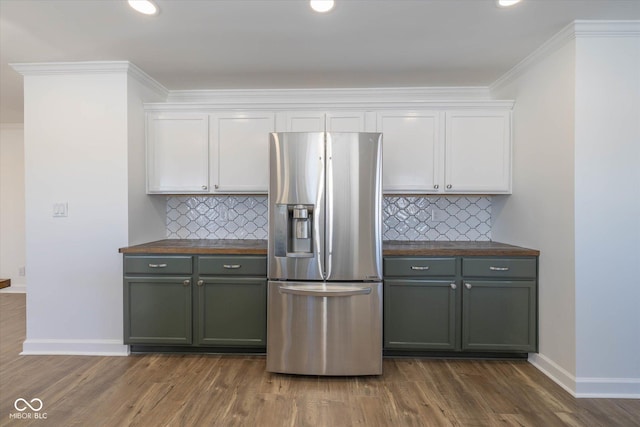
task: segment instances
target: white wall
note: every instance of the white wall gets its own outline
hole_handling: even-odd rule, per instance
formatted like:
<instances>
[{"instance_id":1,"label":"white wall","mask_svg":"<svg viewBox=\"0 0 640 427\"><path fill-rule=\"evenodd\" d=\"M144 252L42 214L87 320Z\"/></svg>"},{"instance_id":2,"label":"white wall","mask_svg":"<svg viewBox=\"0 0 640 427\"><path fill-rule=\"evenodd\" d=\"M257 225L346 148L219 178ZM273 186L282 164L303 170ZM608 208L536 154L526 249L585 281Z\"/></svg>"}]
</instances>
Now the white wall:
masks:
<instances>
[{"instance_id":1,"label":"white wall","mask_svg":"<svg viewBox=\"0 0 640 427\"><path fill-rule=\"evenodd\" d=\"M20 274L20 269L26 266L25 243L25 209L24 186L24 133L22 124L1 124L0 129L0 278L11 279L11 287L4 291L26 291L26 276Z\"/></svg>"},{"instance_id":2,"label":"white wall","mask_svg":"<svg viewBox=\"0 0 640 427\"><path fill-rule=\"evenodd\" d=\"M128 347L123 344L123 327L122 256L117 249L144 240L162 239L165 235L165 205L144 195L144 114L142 102L163 100L167 91L130 63L113 62L42 64L20 64L13 67L24 74L25 98L24 144L25 148L26 239L29 268L29 291L27 295L27 337L23 347L24 354L128 354ZM68 218L53 218L52 213L53 203L68 203Z\"/></svg>"},{"instance_id":3,"label":"white wall","mask_svg":"<svg viewBox=\"0 0 640 427\"><path fill-rule=\"evenodd\" d=\"M128 237L130 245L138 244L166 238L166 197L161 195L153 196L146 195L146 166L145 143L145 116L143 103L148 102L160 102L166 99L165 95L144 84L130 75L127 81L128 102L127 109L128 131L128 173L129 233Z\"/></svg>"},{"instance_id":4,"label":"white wall","mask_svg":"<svg viewBox=\"0 0 640 427\"><path fill-rule=\"evenodd\" d=\"M27 338L22 349L27 354L64 352L71 353L126 354L127 348L122 343L122 261L117 249L128 244L127 119L126 72L78 73L54 75L28 74L24 77L25 95L26 238L29 273L29 291L27 295ZM68 218L52 218L52 205L57 202L68 202Z\"/></svg>"},{"instance_id":5,"label":"white wall","mask_svg":"<svg viewBox=\"0 0 640 427\"><path fill-rule=\"evenodd\" d=\"M499 99L514 99L513 195L494 197L492 207L492 234L494 240L535 248L541 251L539 263L539 354L531 355L532 362L541 367L569 390L573 390L576 370L575 327L574 226L573 178L574 174L574 42L568 42L507 85L492 94Z\"/></svg>"},{"instance_id":6,"label":"white wall","mask_svg":"<svg viewBox=\"0 0 640 427\"><path fill-rule=\"evenodd\" d=\"M640 36L630 37L580 37L576 43L576 104L575 185L577 364L577 395L588 395L602 391L622 395L633 392L640 398L640 276L637 269L640 264Z\"/></svg>"},{"instance_id":7,"label":"white wall","mask_svg":"<svg viewBox=\"0 0 640 427\"><path fill-rule=\"evenodd\" d=\"M636 271L640 261L640 53L640 22L578 21L541 49L495 85L492 96L514 98L516 102L514 134L514 195L493 199L493 239L540 248L540 266L540 352L529 360L577 397L640 397L640 280Z\"/></svg>"}]
</instances>

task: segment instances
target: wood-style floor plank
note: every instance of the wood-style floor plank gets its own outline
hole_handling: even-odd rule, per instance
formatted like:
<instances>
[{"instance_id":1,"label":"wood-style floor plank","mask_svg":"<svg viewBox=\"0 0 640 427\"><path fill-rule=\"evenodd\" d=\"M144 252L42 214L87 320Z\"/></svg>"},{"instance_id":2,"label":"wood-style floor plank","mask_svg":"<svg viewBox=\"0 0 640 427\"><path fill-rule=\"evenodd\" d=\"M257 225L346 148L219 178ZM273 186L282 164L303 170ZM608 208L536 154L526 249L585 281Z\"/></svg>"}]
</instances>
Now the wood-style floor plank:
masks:
<instances>
[{"instance_id":1,"label":"wood-style floor plank","mask_svg":"<svg viewBox=\"0 0 640 427\"><path fill-rule=\"evenodd\" d=\"M522 426L629 427L640 426L640 400L608 399L575 399L526 361L398 358L384 360L384 375L380 377L317 377L274 374L265 372L265 359L261 356L191 354L152 354L121 357L55 356L19 356L25 336L25 296L20 294L0 294L0 426L248 426L252 427L357 426L369 427L406 426ZM42 399L47 419L9 419L16 398Z\"/></svg>"}]
</instances>

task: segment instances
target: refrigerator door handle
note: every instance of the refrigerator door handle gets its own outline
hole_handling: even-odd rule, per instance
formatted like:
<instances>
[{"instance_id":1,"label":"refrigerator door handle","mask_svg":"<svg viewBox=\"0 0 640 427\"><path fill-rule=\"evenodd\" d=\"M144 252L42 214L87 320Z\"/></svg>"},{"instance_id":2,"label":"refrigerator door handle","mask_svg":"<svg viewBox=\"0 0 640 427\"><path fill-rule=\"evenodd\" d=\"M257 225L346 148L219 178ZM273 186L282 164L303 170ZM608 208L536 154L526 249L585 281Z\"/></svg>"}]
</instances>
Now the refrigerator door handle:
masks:
<instances>
[{"instance_id":1,"label":"refrigerator door handle","mask_svg":"<svg viewBox=\"0 0 640 427\"><path fill-rule=\"evenodd\" d=\"M332 146L331 135L327 133L325 135L326 140L325 145L326 155L326 171L325 175L326 189L326 207L325 216L326 214L325 229L326 236L325 239L325 260L326 264L325 275L325 281L331 277L332 267L333 240L334 218L334 199L333 201L334 190L332 152Z\"/></svg>"},{"instance_id":2,"label":"refrigerator door handle","mask_svg":"<svg viewBox=\"0 0 640 427\"><path fill-rule=\"evenodd\" d=\"M369 295L372 291L371 287L312 287L280 286L278 289L281 294L288 294L304 296L331 297L345 297L359 295Z\"/></svg>"}]
</instances>

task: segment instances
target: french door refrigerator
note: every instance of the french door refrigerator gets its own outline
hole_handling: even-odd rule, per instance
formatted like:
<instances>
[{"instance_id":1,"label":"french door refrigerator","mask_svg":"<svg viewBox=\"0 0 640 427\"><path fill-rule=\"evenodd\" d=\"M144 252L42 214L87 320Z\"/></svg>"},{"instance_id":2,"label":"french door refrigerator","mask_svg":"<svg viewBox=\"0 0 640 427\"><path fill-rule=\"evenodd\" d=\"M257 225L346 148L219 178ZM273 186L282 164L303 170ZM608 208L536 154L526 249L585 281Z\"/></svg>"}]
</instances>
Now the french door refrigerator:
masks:
<instances>
[{"instance_id":1,"label":"french door refrigerator","mask_svg":"<svg viewBox=\"0 0 640 427\"><path fill-rule=\"evenodd\" d=\"M381 172L382 158L382 133L271 133L269 147L270 157L269 210L267 371L284 373L314 375L382 375L382 206Z\"/></svg>"}]
</instances>

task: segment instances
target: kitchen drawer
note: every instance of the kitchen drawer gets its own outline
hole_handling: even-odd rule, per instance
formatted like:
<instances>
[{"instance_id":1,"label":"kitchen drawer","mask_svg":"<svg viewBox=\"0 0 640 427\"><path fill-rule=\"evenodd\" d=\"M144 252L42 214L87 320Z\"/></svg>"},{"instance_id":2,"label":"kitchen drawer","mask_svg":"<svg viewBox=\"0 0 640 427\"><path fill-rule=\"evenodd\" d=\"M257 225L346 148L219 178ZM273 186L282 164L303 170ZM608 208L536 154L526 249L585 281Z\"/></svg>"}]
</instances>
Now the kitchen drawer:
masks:
<instances>
[{"instance_id":1,"label":"kitchen drawer","mask_svg":"<svg viewBox=\"0 0 640 427\"><path fill-rule=\"evenodd\" d=\"M201 256L198 258L199 272L200 275L227 275L250 276L266 276L267 272L267 261L265 256Z\"/></svg>"},{"instance_id":2,"label":"kitchen drawer","mask_svg":"<svg viewBox=\"0 0 640 427\"><path fill-rule=\"evenodd\" d=\"M462 274L466 277L489 277L496 278L500 277L511 278L517 277L524 278L535 278L537 271L535 258L504 258L496 257L494 258L466 257L462 259Z\"/></svg>"},{"instance_id":3,"label":"kitchen drawer","mask_svg":"<svg viewBox=\"0 0 640 427\"><path fill-rule=\"evenodd\" d=\"M192 256L124 256L124 274L192 274Z\"/></svg>"},{"instance_id":4,"label":"kitchen drawer","mask_svg":"<svg viewBox=\"0 0 640 427\"><path fill-rule=\"evenodd\" d=\"M385 277L400 276L404 276L408 277L415 276L456 276L456 257L447 258L413 257L399 257L395 258L389 257L385 257L383 263Z\"/></svg>"}]
</instances>

